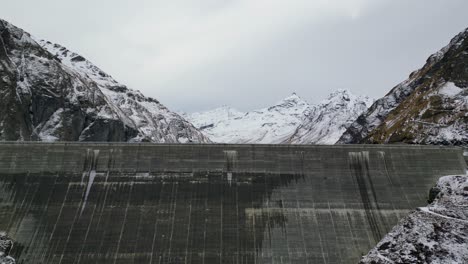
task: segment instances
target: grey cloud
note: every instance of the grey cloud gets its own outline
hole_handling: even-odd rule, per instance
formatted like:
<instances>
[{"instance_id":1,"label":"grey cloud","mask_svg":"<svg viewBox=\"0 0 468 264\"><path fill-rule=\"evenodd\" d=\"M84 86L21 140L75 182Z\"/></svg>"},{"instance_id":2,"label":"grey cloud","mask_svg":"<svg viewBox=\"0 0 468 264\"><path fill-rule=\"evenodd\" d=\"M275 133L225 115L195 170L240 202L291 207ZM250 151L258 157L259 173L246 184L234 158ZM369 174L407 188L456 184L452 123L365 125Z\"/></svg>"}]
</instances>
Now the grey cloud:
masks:
<instances>
[{"instance_id":1,"label":"grey cloud","mask_svg":"<svg viewBox=\"0 0 468 264\"><path fill-rule=\"evenodd\" d=\"M161 101L170 108L188 111L203 110L226 104L245 110L266 106L294 92L311 102L318 102L334 89L347 88L356 93L378 97L383 95L423 64L428 56L448 43L451 37L468 26L468 2L463 0L373 0L339 0L295 1L267 0L249 1L245 0L207 1L167 1L96 1L86 0L78 2L49 0L37 1L16 0L3 3L0 16L40 37L62 44L86 57L121 82Z\"/></svg>"}]
</instances>

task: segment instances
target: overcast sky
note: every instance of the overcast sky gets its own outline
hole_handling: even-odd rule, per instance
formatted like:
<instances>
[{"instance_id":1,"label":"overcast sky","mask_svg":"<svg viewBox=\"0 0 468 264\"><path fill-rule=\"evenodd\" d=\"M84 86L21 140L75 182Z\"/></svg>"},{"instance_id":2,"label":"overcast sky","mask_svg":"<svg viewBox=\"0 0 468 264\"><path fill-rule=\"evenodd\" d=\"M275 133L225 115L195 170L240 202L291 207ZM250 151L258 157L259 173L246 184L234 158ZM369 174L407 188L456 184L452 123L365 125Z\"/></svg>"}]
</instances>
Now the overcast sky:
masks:
<instances>
[{"instance_id":1,"label":"overcast sky","mask_svg":"<svg viewBox=\"0 0 468 264\"><path fill-rule=\"evenodd\" d=\"M193 111L205 110L223 105L229 105L244 111L267 106L295 92L311 103L319 102L335 89L346 88L357 94L364 94L377 98L382 96L398 83L407 78L410 72L422 66L428 56L446 45L453 36L468 26L468 0L462 0L163 0L85 0L77 1L55 0L16 0L2 2L0 16L34 35L63 45L81 54L122 83L160 101L174 110Z\"/></svg>"}]
</instances>

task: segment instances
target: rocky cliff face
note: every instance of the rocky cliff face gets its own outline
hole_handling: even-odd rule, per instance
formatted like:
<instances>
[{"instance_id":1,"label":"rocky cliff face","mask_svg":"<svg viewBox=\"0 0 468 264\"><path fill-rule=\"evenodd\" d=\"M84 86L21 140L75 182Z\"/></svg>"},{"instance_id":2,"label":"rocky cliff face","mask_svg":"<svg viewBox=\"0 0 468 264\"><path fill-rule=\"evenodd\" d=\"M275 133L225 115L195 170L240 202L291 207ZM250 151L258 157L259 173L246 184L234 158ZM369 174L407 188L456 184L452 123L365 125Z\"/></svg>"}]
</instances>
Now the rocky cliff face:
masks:
<instances>
[{"instance_id":1,"label":"rocky cliff face","mask_svg":"<svg viewBox=\"0 0 468 264\"><path fill-rule=\"evenodd\" d=\"M16 263L14 259L8 255L13 245L13 243L11 239L3 232L0 232L0 264L14 264Z\"/></svg>"},{"instance_id":2,"label":"rocky cliff face","mask_svg":"<svg viewBox=\"0 0 468 264\"><path fill-rule=\"evenodd\" d=\"M229 107L223 107L204 112L194 113L185 115L191 122L212 140L220 143L291 144L334 144L346 129L359 115L365 111L372 101L367 97L356 96L345 90L338 90L331 94L328 98L317 105L311 105L296 94L292 95L269 107L248 112L241 112Z\"/></svg>"},{"instance_id":3,"label":"rocky cliff face","mask_svg":"<svg viewBox=\"0 0 468 264\"><path fill-rule=\"evenodd\" d=\"M29 34L5 21L0 21L0 140L86 141L143 141L176 143L195 142L209 142L209 140L187 121L175 113L170 111L156 100L143 96L140 92L131 90L117 81L81 56L68 50L60 45L38 40Z\"/></svg>"},{"instance_id":4,"label":"rocky cliff face","mask_svg":"<svg viewBox=\"0 0 468 264\"><path fill-rule=\"evenodd\" d=\"M412 73L409 78L395 87L384 97L378 100L347 129L337 143L395 143L400 142L418 144L468 145L468 29L458 35L444 48L430 57L422 68Z\"/></svg>"},{"instance_id":5,"label":"rocky cliff face","mask_svg":"<svg viewBox=\"0 0 468 264\"><path fill-rule=\"evenodd\" d=\"M415 263L468 263L468 176L445 176L440 179L435 187L430 191L430 202L433 202L427 207L419 208L408 216L403 219L359 262L363 264L367 263L372 264Z\"/></svg>"}]
</instances>

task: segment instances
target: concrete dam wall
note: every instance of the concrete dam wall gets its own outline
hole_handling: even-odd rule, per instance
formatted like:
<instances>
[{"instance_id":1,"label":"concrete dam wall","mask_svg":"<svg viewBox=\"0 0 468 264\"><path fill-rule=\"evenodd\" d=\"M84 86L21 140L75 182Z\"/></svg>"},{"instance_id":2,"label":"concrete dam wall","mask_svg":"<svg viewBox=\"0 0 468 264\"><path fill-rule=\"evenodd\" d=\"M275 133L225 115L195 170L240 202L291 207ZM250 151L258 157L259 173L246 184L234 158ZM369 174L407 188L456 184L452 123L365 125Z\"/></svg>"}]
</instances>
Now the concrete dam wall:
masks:
<instances>
[{"instance_id":1,"label":"concrete dam wall","mask_svg":"<svg viewBox=\"0 0 468 264\"><path fill-rule=\"evenodd\" d=\"M234 263L356 263L398 220L416 207L426 205L428 191L440 176L465 173L466 166L461 148L410 146L347 145L341 146L234 145L166 145L144 144L42 143L0 143L0 230L6 231L16 242L11 254L19 263Z\"/></svg>"}]
</instances>

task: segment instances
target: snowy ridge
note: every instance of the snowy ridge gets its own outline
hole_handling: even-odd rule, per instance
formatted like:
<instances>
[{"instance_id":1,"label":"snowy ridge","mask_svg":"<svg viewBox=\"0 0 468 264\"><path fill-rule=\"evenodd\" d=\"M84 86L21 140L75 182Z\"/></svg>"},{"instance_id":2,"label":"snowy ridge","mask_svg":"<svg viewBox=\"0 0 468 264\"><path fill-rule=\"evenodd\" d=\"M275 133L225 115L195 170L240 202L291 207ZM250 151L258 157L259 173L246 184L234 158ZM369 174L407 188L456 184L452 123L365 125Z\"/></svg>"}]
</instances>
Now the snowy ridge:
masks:
<instances>
[{"instance_id":1,"label":"snowy ridge","mask_svg":"<svg viewBox=\"0 0 468 264\"><path fill-rule=\"evenodd\" d=\"M183 115L213 141L220 143L241 143L276 144L280 143L287 144L331 144L335 143L347 127L360 114L366 110L371 101L368 97L364 97L352 95L348 90L338 90L331 94L328 98L317 105L311 105L294 93L290 96L269 107L248 112L242 112L230 107L225 106L209 111Z\"/></svg>"},{"instance_id":2,"label":"snowy ridge","mask_svg":"<svg viewBox=\"0 0 468 264\"><path fill-rule=\"evenodd\" d=\"M401 220L367 255L363 257L360 263L390 264L393 263L468 263L468 176L445 176L440 178L436 186L431 190L431 194L429 198L434 201L428 206L420 208Z\"/></svg>"},{"instance_id":3,"label":"snowy ridge","mask_svg":"<svg viewBox=\"0 0 468 264\"><path fill-rule=\"evenodd\" d=\"M78 54L71 51L60 45L38 39L5 21L0 20L0 29L3 33L1 37L0 50L5 52L0 54L0 71L5 81L0 89L0 93L3 106L0 106L0 140L85 141L146 141L162 143L211 142L204 135L178 114L169 110L156 100L145 96L138 91L129 89L115 80L109 75Z\"/></svg>"}]
</instances>

